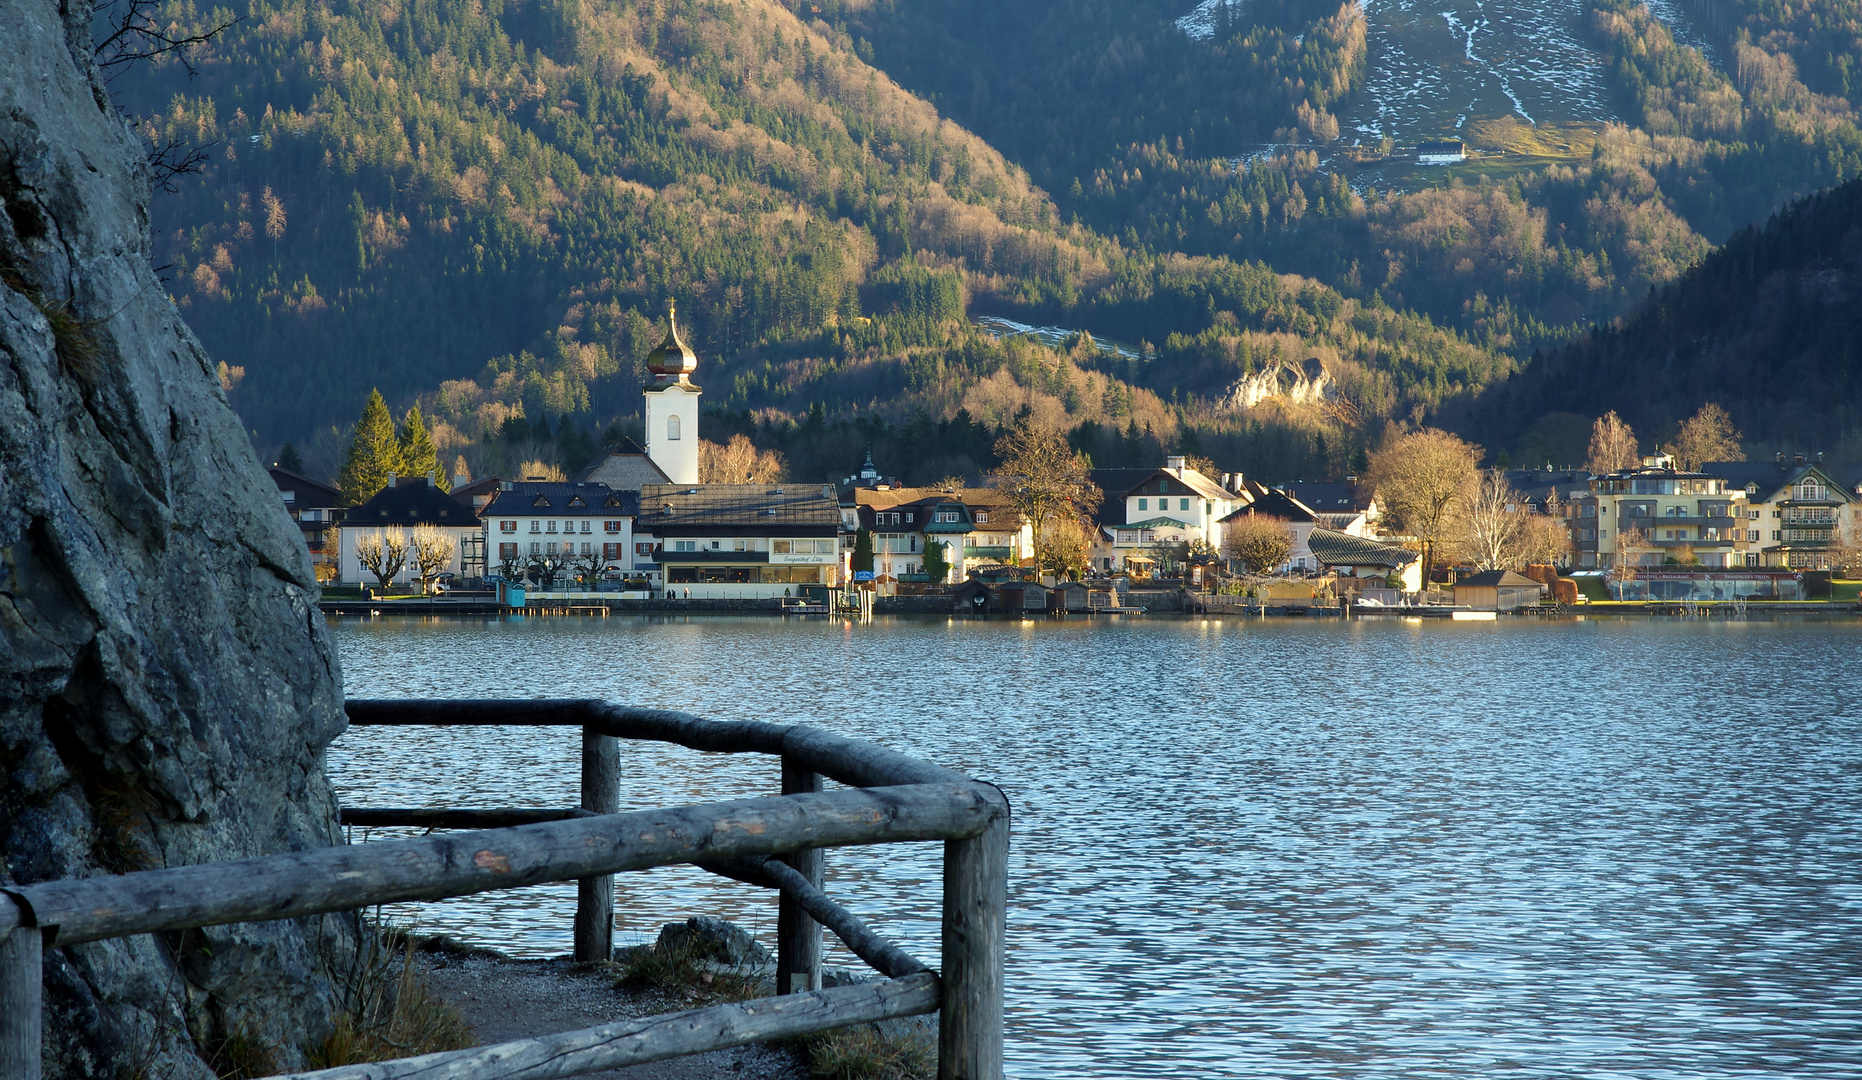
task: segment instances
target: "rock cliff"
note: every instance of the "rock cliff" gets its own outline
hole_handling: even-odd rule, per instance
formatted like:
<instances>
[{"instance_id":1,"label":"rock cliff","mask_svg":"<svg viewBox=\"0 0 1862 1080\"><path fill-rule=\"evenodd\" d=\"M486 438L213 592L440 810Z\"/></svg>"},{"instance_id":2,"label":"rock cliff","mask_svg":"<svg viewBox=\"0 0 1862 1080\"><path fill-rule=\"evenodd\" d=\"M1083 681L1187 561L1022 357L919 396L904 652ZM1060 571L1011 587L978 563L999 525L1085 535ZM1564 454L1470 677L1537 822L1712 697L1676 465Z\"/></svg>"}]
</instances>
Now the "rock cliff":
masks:
<instances>
[{"instance_id":1,"label":"rock cliff","mask_svg":"<svg viewBox=\"0 0 1862 1080\"><path fill-rule=\"evenodd\" d=\"M1297 364L1281 361L1245 376L1230 386L1223 396L1221 403L1230 408L1250 408L1265 400L1278 399L1297 404L1320 403L1332 400L1337 396L1337 385L1319 357L1311 357Z\"/></svg>"},{"instance_id":2,"label":"rock cliff","mask_svg":"<svg viewBox=\"0 0 1862 1080\"><path fill-rule=\"evenodd\" d=\"M81 0L0 0L8 56L0 66L0 460L0 848L6 884L187 864L338 843L323 751L344 726L337 659L313 603L315 586L307 556L202 351L149 267L148 176L139 146L109 102L90 57L89 6ZM331 991L320 957L338 954L353 924L334 919L303 923L267 923L99 943L48 953L45 968L48 1077L211 1077L235 1050L251 1064L294 1065L301 1041L329 1023Z\"/></svg>"}]
</instances>

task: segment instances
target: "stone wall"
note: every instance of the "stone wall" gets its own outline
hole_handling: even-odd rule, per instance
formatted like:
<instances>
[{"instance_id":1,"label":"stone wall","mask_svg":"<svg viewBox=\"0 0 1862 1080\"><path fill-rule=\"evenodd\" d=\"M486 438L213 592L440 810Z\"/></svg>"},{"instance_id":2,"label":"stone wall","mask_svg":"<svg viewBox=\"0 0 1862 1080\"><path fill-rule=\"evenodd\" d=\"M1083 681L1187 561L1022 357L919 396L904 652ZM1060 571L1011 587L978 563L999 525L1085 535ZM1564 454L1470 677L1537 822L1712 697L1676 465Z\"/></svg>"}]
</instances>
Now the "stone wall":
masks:
<instances>
[{"instance_id":1,"label":"stone wall","mask_svg":"<svg viewBox=\"0 0 1862 1080\"><path fill-rule=\"evenodd\" d=\"M148 176L139 145L112 107L90 58L88 4L0 0L7 54L0 66L0 550L0 873L6 884L140 870L325 846L339 841L323 750L344 729L338 661L314 603L315 585L305 548L220 389L214 368L149 269ZM352 921L331 918L313 923L264 923L89 944L46 954L46 1075L58 1078L211 1078L210 1057L237 1034L246 1045L275 1048L278 1066L298 1065L300 1042L328 1030L333 989L318 959L351 941Z\"/></svg>"},{"instance_id":2,"label":"stone wall","mask_svg":"<svg viewBox=\"0 0 1862 1080\"><path fill-rule=\"evenodd\" d=\"M951 614L954 610L954 598L948 594L914 595L883 597L876 597L874 603L874 615L926 614Z\"/></svg>"}]
</instances>

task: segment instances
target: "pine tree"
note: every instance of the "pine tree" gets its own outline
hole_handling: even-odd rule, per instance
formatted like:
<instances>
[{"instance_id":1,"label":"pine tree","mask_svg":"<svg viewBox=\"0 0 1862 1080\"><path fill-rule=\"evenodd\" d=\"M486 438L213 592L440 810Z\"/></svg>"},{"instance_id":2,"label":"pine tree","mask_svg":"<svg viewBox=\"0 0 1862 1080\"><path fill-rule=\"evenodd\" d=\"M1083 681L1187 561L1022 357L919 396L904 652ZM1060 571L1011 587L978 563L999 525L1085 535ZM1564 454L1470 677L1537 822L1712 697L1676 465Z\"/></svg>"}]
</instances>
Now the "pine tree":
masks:
<instances>
[{"instance_id":1,"label":"pine tree","mask_svg":"<svg viewBox=\"0 0 1862 1080\"><path fill-rule=\"evenodd\" d=\"M301 475L304 467L299 452L292 443L287 442L281 449L275 466Z\"/></svg>"},{"instance_id":2,"label":"pine tree","mask_svg":"<svg viewBox=\"0 0 1862 1080\"><path fill-rule=\"evenodd\" d=\"M406 475L432 477L435 486L450 492L450 478L443 473L439 466L436 448L428 432L417 403L407 412L400 430L398 442L402 470Z\"/></svg>"},{"instance_id":3,"label":"pine tree","mask_svg":"<svg viewBox=\"0 0 1862 1080\"><path fill-rule=\"evenodd\" d=\"M390 475L403 473L401 448L397 441L393 422L379 390L373 388L356 427L354 437L337 479L347 506L355 506L367 501L388 485Z\"/></svg>"}]
</instances>

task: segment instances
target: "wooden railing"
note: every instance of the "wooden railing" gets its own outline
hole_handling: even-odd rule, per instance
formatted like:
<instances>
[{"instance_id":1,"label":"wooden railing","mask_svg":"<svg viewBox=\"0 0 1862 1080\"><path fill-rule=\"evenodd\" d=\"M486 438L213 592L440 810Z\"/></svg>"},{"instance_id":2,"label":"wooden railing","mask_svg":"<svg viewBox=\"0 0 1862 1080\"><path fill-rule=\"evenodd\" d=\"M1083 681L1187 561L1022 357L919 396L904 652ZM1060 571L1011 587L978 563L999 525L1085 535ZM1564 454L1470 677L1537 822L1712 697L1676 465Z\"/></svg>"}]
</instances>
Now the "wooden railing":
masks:
<instances>
[{"instance_id":1,"label":"wooden railing","mask_svg":"<svg viewBox=\"0 0 1862 1080\"><path fill-rule=\"evenodd\" d=\"M938 1080L1001 1080L1003 977L1009 807L997 788L927 762L802 725L708 721L679 712L622 708L598 701L417 701L349 701L354 724L579 726L583 733L583 808L567 810L350 810L343 817L350 823L505 826L113 876L63 880L0 890L0 1079L39 1080L41 1065L41 950L116 937L238 922L283 919L577 879L577 957L606 957L611 949L613 878L619 872L686 863L779 892L777 996L494 1045L295 1075L300 1080L486 1080L564 1077L894 1017L938 1013ZM945 841L941 971L935 972L878 936L821 891L823 848L929 839ZM766 753L781 757L781 796L618 814L619 739L666 741L701 751ZM821 936L824 925L885 979L821 990ZM851 789L823 792L823 776Z\"/></svg>"}]
</instances>

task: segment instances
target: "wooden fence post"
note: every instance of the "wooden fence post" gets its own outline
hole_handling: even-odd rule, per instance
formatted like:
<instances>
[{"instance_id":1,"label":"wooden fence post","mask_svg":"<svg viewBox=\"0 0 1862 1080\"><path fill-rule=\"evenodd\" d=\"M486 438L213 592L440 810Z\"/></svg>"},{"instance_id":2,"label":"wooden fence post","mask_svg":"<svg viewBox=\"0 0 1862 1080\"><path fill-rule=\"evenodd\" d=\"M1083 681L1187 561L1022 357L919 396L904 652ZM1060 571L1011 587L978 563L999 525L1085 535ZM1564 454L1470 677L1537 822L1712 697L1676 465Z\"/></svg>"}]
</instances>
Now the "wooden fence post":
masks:
<instances>
[{"instance_id":1,"label":"wooden fence post","mask_svg":"<svg viewBox=\"0 0 1862 1080\"><path fill-rule=\"evenodd\" d=\"M1003 1016L1007 874L1010 818L1006 804L984 832L972 838L946 842L942 936L942 997L939 1019L938 1080L1003 1080Z\"/></svg>"},{"instance_id":2,"label":"wooden fence post","mask_svg":"<svg viewBox=\"0 0 1862 1080\"><path fill-rule=\"evenodd\" d=\"M777 990L779 994L798 993L821 989L822 936L820 924L788 896L779 894L777 930ZM783 795L819 792L823 789L822 776L793 763L786 755L782 760L781 780ZM803 849L783 857L782 861L802 875L818 890L823 885L824 853L821 849Z\"/></svg>"},{"instance_id":3,"label":"wooden fence post","mask_svg":"<svg viewBox=\"0 0 1862 1080\"><path fill-rule=\"evenodd\" d=\"M578 962L606 961L612 958L614 912L614 877L610 874L578 879L578 902L574 927L574 957ZM584 727L582 733L581 778L581 808L597 814L613 814L619 812L619 740Z\"/></svg>"},{"instance_id":4,"label":"wooden fence post","mask_svg":"<svg viewBox=\"0 0 1862 1080\"><path fill-rule=\"evenodd\" d=\"M42 935L38 927L16 925L0 941L0 1076L12 1080L39 1080L41 1075L42 1015ZM14 901L0 896L0 905L13 909Z\"/></svg>"}]
</instances>

